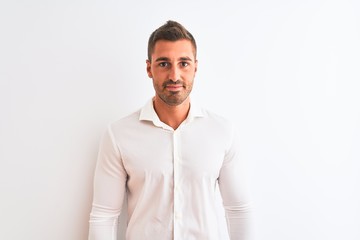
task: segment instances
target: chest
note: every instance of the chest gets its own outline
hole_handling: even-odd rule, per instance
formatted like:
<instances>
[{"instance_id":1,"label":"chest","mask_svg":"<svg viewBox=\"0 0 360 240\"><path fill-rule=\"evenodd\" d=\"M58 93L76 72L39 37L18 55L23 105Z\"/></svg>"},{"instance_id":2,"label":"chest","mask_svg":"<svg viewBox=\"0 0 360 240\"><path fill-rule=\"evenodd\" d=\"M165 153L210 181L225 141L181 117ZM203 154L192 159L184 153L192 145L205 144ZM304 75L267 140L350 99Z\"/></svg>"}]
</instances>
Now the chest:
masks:
<instances>
[{"instance_id":1,"label":"chest","mask_svg":"<svg viewBox=\"0 0 360 240\"><path fill-rule=\"evenodd\" d=\"M225 141L217 137L213 137L209 134L204 136L204 133L199 133L192 131L171 131L159 130L146 134L140 134L129 136L121 145L121 153L124 166L130 178L143 178L147 175L151 175L152 178L163 177L172 177L175 172L180 173L184 176L191 177L197 177L206 176L217 179L226 151Z\"/></svg>"}]
</instances>

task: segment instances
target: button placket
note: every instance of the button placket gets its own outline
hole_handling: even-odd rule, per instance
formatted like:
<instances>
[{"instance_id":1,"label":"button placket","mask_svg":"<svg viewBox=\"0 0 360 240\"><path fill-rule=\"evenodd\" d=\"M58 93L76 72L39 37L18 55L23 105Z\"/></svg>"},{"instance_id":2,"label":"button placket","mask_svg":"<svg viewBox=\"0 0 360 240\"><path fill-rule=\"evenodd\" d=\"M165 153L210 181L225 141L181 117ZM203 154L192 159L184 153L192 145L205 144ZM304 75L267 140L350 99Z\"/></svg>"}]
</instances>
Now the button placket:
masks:
<instances>
[{"instance_id":1,"label":"button placket","mask_svg":"<svg viewBox=\"0 0 360 240\"><path fill-rule=\"evenodd\" d=\"M180 133L179 131L174 131L173 136L173 153L174 179L174 216L174 240L178 239L180 231L181 221L181 208L180 203L181 205L180 194L181 196L180 187L180 145L179 141Z\"/></svg>"}]
</instances>

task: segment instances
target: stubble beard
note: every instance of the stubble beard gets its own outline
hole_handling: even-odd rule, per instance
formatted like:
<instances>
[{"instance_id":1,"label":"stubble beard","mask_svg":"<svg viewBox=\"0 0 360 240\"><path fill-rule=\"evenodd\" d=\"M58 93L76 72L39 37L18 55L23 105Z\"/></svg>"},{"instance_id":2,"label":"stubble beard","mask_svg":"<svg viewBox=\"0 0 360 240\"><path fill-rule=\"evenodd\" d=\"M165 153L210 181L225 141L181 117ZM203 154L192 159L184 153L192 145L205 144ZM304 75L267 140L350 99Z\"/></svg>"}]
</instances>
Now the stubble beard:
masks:
<instances>
[{"instance_id":1,"label":"stubble beard","mask_svg":"<svg viewBox=\"0 0 360 240\"><path fill-rule=\"evenodd\" d=\"M177 82L169 81L165 82L161 87L159 86L155 86L156 91L159 97L162 101L168 105L173 106L177 106L183 103L189 96L191 92L192 88L192 84L188 85L186 85L182 82L178 80ZM166 91L166 85L170 84L182 84L183 87L181 91Z\"/></svg>"}]
</instances>

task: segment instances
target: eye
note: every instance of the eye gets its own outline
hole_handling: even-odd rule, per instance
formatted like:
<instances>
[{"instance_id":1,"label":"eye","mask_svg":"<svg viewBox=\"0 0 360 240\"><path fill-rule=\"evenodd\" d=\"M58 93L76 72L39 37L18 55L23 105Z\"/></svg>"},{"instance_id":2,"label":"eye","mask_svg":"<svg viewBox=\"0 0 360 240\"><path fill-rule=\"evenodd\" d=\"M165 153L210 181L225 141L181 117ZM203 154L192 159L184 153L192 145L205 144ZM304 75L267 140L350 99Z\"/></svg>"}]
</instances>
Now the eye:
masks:
<instances>
[{"instance_id":1,"label":"eye","mask_svg":"<svg viewBox=\"0 0 360 240\"><path fill-rule=\"evenodd\" d=\"M190 64L187 62L180 62L180 64L182 67L186 67Z\"/></svg>"},{"instance_id":2,"label":"eye","mask_svg":"<svg viewBox=\"0 0 360 240\"><path fill-rule=\"evenodd\" d=\"M169 63L167 62L161 62L160 61L159 66L164 68L169 66Z\"/></svg>"}]
</instances>

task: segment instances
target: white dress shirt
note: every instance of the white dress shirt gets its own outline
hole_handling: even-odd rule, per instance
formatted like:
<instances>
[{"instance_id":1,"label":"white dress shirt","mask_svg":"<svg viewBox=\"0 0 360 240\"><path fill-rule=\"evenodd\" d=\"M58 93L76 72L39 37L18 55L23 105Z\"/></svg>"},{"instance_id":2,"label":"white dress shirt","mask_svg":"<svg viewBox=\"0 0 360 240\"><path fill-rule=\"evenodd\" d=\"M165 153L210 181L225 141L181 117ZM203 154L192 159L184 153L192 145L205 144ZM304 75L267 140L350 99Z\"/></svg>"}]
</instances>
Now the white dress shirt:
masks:
<instances>
[{"instance_id":1,"label":"white dress shirt","mask_svg":"<svg viewBox=\"0 0 360 240\"><path fill-rule=\"evenodd\" d=\"M248 204L244 190L244 185L242 161L239 157L235 134L232 125L225 119L204 109L198 108L192 104L187 119L175 130L161 122L153 108L152 99L140 110L120 120L110 124L101 142L95 174L93 203L90 219L89 240L117 240L117 221L122 209L124 195L128 198L128 223L126 233L126 240L220 240L218 218L216 213L215 198L216 183L218 183L224 206L230 240L248 240Z\"/></svg>"}]
</instances>

